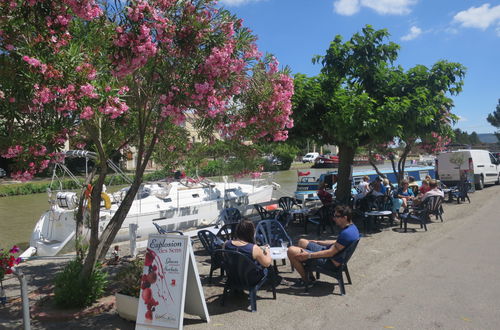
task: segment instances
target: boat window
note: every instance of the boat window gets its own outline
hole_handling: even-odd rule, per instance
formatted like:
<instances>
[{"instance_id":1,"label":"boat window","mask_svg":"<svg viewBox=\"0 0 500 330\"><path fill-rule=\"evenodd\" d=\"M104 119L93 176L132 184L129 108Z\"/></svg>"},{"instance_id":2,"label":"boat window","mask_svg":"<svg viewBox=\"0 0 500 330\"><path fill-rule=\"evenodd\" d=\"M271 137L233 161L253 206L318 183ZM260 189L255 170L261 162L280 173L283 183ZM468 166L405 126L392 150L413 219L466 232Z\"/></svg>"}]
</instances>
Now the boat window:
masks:
<instances>
[{"instance_id":1,"label":"boat window","mask_svg":"<svg viewBox=\"0 0 500 330\"><path fill-rule=\"evenodd\" d=\"M192 194L192 197L195 198L199 198L199 194Z\"/></svg>"},{"instance_id":2,"label":"boat window","mask_svg":"<svg viewBox=\"0 0 500 330\"><path fill-rule=\"evenodd\" d=\"M429 175L429 172L427 171L419 171L419 176L421 181L424 180L427 175Z\"/></svg>"}]
</instances>

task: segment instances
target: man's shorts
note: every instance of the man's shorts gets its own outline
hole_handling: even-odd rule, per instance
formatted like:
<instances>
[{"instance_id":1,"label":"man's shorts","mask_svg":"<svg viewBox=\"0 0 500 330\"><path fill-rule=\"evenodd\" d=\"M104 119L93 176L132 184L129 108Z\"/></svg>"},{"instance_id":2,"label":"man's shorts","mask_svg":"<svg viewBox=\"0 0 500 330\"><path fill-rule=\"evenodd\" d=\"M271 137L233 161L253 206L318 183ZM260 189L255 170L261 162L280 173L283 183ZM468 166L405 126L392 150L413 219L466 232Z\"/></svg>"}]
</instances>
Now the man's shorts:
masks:
<instances>
[{"instance_id":1,"label":"man's shorts","mask_svg":"<svg viewBox=\"0 0 500 330\"><path fill-rule=\"evenodd\" d=\"M313 259L309 259L305 262L309 265L312 265L319 266L326 269L331 270L336 270L338 267L334 265L330 258L315 258ZM311 252L316 252L325 250L329 249L332 245L326 246L320 245L316 243L313 242L309 242L306 248L306 251Z\"/></svg>"}]
</instances>

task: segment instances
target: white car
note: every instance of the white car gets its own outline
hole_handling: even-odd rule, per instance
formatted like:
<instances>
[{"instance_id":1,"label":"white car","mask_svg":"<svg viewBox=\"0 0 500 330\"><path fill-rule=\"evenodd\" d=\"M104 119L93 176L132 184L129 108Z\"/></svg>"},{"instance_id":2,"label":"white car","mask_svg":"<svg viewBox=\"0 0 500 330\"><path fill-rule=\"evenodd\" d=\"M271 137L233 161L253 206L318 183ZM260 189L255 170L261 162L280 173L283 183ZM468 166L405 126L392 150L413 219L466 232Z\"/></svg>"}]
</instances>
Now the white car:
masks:
<instances>
[{"instance_id":1,"label":"white car","mask_svg":"<svg viewBox=\"0 0 500 330\"><path fill-rule=\"evenodd\" d=\"M303 163L310 162L314 162L317 157L319 157L319 153L315 152L311 152L313 153L307 153L304 157L303 155L302 161Z\"/></svg>"}]
</instances>

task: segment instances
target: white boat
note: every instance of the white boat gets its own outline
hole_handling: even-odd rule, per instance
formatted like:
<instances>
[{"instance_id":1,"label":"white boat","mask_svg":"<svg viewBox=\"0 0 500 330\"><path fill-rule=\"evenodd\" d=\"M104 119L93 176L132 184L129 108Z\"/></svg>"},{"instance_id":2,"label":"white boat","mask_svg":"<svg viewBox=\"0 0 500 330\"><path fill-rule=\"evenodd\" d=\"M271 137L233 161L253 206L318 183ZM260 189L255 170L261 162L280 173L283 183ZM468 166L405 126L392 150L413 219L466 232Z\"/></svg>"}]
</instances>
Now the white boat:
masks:
<instances>
[{"instance_id":1,"label":"white boat","mask_svg":"<svg viewBox=\"0 0 500 330\"><path fill-rule=\"evenodd\" d=\"M206 226L217 222L222 209L229 207L236 207L245 215L252 211L251 205L270 201L272 197L273 183L268 183L263 180L252 180L248 183L230 182L225 178L224 182L213 182L205 179L199 182L192 180L159 181L143 184L139 190L129 212L115 238L115 242L129 240L129 224L136 224L138 239L147 238L148 234L158 232L154 224L161 226L167 230L183 230L189 228ZM56 192L49 191L49 197L50 209L41 216L34 229L30 241L30 247L20 257L27 257L34 254L41 256L53 256L60 252L75 236L75 216L78 205L78 194L70 191L60 191ZM113 194L103 195L104 199L101 205L99 227L99 234L103 231L117 210L128 188L125 188ZM58 164L66 173L70 174L69 170L62 164ZM90 231L85 226L84 237L88 236ZM84 157L93 156L88 151Z\"/></svg>"}]
</instances>

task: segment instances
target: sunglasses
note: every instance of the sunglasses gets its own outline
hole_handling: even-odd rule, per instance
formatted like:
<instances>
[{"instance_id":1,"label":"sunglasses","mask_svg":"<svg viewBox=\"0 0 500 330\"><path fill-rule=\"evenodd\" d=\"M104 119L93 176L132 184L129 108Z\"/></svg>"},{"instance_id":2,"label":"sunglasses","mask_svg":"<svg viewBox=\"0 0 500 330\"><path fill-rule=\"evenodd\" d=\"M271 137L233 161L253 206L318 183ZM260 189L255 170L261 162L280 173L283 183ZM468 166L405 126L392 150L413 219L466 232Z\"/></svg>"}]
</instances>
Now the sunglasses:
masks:
<instances>
[{"instance_id":1,"label":"sunglasses","mask_svg":"<svg viewBox=\"0 0 500 330\"><path fill-rule=\"evenodd\" d=\"M332 217L337 218L342 218L343 216L344 215L334 214L334 216Z\"/></svg>"}]
</instances>

